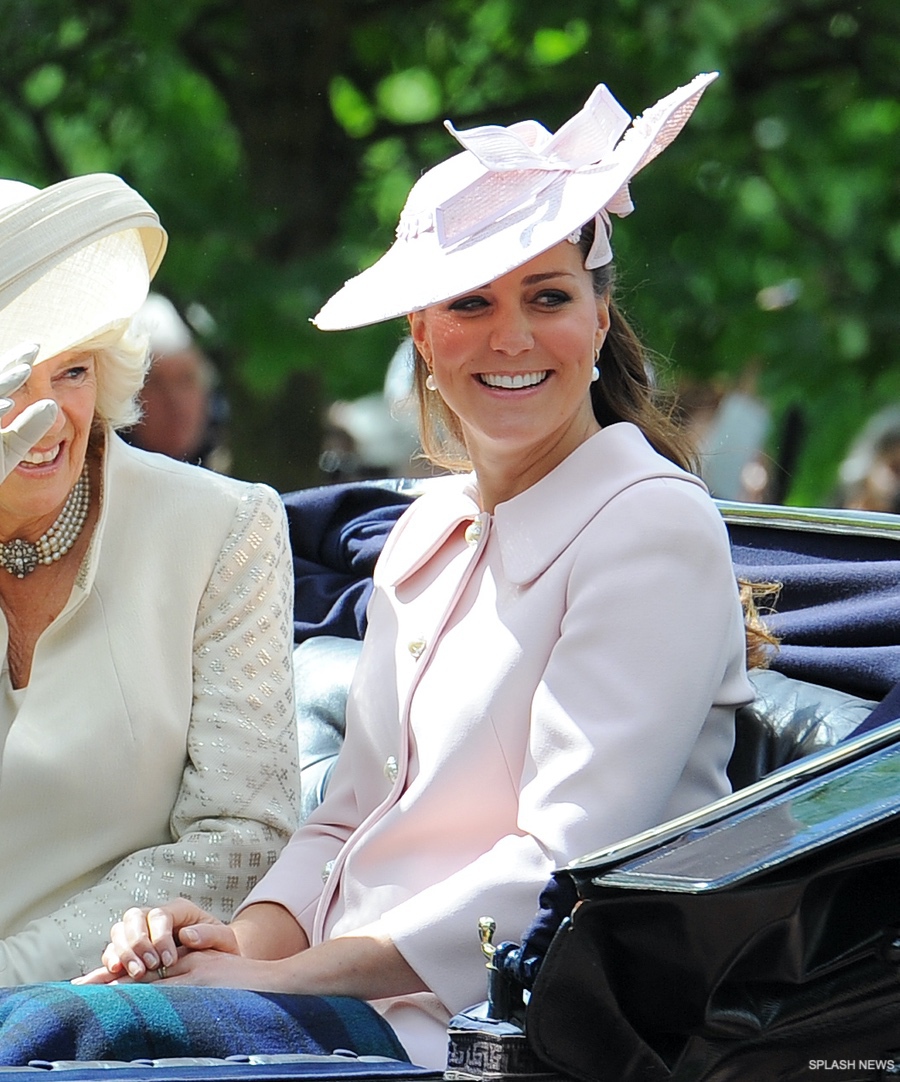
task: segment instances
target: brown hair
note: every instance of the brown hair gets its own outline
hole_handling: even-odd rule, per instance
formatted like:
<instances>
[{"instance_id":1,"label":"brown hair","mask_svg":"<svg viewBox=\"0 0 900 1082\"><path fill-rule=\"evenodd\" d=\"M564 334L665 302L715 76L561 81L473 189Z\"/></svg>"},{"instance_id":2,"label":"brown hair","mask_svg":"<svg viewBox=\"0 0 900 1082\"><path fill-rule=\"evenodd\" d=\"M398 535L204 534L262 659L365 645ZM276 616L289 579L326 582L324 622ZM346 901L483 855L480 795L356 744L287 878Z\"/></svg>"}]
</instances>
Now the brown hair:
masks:
<instances>
[{"instance_id":1,"label":"brown hair","mask_svg":"<svg viewBox=\"0 0 900 1082\"><path fill-rule=\"evenodd\" d=\"M602 377L590 386L594 415L602 427L628 420L638 426L656 451L686 470L696 470L695 452L690 438L674 418L674 401L656 386L647 352L613 299L615 273L612 263L591 271L595 295L607 298L611 323L597 362ZM418 350L414 348L414 391L417 407L420 438L424 454L433 464L451 470L470 470L459 420L439 394L428 391L425 385L428 369ZM594 225L592 220L582 228L579 247L586 258L593 241Z\"/></svg>"},{"instance_id":2,"label":"brown hair","mask_svg":"<svg viewBox=\"0 0 900 1082\"><path fill-rule=\"evenodd\" d=\"M767 625L762 613L762 607L765 603L765 611L772 611L772 607L781 589L781 584L772 582L754 583L738 578L738 585L744 616L746 644L746 660L747 668L767 668L773 654L778 650L779 640Z\"/></svg>"},{"instance_id":3,"label":"brown hair","mask_svg":"<svg viewBox=\"0 0 900 1082\"><path fill-rule=\"evenodd\" d=\"M425 383L429 373L427 365L417 347L413 345L414 368L413 373L413 392L415 397L419 435L424 457L436 466L453 471L465 471L472 468L468 458L458 417L447 405L441 395L428 390Z\"/></svg>"}]
</instances>

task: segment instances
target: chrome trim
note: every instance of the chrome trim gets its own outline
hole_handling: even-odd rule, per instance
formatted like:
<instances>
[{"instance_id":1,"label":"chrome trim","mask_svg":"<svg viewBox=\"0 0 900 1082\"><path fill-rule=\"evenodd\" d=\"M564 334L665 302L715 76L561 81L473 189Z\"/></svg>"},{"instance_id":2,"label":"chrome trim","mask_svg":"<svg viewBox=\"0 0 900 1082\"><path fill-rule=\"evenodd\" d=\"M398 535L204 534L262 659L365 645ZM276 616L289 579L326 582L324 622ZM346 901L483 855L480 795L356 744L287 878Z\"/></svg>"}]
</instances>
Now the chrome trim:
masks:
<instances>
[{"instance_id":1,"label":"chrome trim","mask_svg":"<svg viewBox=\"0 0 900 1082\"><path fill-rule=\"evenodd\" d=\"M757 782L682 816L656 826L613 845L585 855L565 865L561 870L575 872L589 869L598 873L591 881L597 884L604 873L614 865L643 854L660 844L672 841L694 828L709 826L727 816L750 807L803 781L900 739L900 720L898 720L782 767Z\"/></svg>"},{"instance_id":2,"label":"chrome trim","mask_svg":"<svg viewBox=\"0 0 900 1082\"><path fill-rule=\"evenodd\" d=\"M854 534L900 540L900 515L887 513L828 508L804 507L793 507L716 499L715 503L727 523L778 528L843 535ZM398 477L369 480L366 484L417 497L427 491L441 476L436 475L421 477Z\"/></svg>"},{"instance_id":3,"label":"chrome trim","mask_svg":"<svg viewBox=\"0 0 900 1082\"><path fill-rule=\"evenodd\" d=\"M882 512L870 512L845 509L790 507L778 505L743 503L716 499L715 502L727 524L758 526L842 535L868 536L900 540L900 515Z\"/></svg>"},{"instance_id":4,"label":"chrome trim","mask_svg":"<svg viewBox=\"0 0 900 1082\"><path fill-rule=\"evenodd\" d=\"M757 832L749 852L744 846L730 855L738 858L743 867L727 867L728 856L720 850L714 860L701 860L703 875L695 864L693 871L682 867L660 872L659 865L674 856L676 865L683 856L682 846L689 846L699 838L702 854L704 842L717 830L727 831L741 819L729 817L709 829L705 828L681 837L670 845L658 846L631 861L622 862L590 880L593 886L687 894L698 894L735 886L771 869L802 858L813 852L824 836L822 820L830 825L831 837L846 839L891 820L897 820L900 809L900 745L895 744L862 758L857 764L840 764L860 771L868 791L869 800L859 796L859 778L852 780L840 768L832 774L827 772L800 795L804 787L791 787L777 797L762 802L750 815L760 815L750 833ZM843 789L857 794L853 805L835 814L829 797L832 791ZM774 832L766 832L766 816L771 810L774 817ZM712 845L721 845L721 838Z\"/></svg>"}]
</instances>

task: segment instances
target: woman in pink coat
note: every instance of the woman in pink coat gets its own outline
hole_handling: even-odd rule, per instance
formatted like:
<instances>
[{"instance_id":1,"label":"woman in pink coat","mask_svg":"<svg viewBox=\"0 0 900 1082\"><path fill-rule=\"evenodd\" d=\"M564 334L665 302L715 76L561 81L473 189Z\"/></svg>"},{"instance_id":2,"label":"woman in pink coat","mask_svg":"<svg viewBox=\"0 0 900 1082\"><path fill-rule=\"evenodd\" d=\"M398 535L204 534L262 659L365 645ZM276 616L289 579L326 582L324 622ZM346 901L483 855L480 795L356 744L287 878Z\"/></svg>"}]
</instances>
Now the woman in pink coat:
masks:
<instances>
[{"instance_id":1,"label":"woman in pink coat","mask_svg":"<svg viewBox=\"0 0 900 1082\"><path fill-rule=\"evenodd\" d=\"M124 914L96 979L159 977L172 982L352 996L371 1001L389 1020L415 1063L443 1066L449 1016L484 997L484 966L477 949L476 920L486 912L497 918L499 938L517 938L532 916L539 891L557 866L725 794L735 708L749 700L743 619L724 526L702 483L691 472L683 439L656 407L643 351L613 302L609 215L630 212L628 180L678 133L712 76L701 76L652 107L635 125L603 85L554 137L536 122L453 133L466 149L425 174L411 191L391 251L336 294L315 319L320 329L341 329L407 314L415 351L424 448L435 461L462 471L435 482L397 524L377 566L366 640L347 706L347 739L323 801L228 926L186 902Z\"/></svg>"}]
</instances>

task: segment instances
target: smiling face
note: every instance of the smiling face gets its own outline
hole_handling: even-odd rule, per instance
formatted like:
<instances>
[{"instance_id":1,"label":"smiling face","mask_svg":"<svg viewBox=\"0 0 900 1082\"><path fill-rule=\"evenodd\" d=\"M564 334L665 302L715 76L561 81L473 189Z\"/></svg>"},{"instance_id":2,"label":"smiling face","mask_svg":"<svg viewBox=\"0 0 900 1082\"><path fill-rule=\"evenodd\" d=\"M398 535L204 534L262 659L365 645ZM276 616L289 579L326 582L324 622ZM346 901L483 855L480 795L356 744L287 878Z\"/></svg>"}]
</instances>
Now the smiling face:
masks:
<instances>
[{"instance_id":1,"label":"smiling face","mask_svg":"<svg viewBox=\"0 0 900 1082\"><path fill-rule=\"evenodd\" d=\"M592 277L577 246L563 242L488 285L409 316L413 341L432 373L438 392L459 420L466 447L477 473L514 468L531 484L560 463L577 446L600 428L594 417L589 394L595 351L601 346L609 326L607 302L594 294Z\"/></svg>"},{"instance_id":2,"label":"smiling face","mask_svg":"<svg viewBox=\"0 0 900 1082\"><path fill-rule=\"evenodd\" d=\"M15 406L3 420L7 424L27 406L42 399L52 399L59 407L58 415L52 427L0 486L0 537L25 536L33 540L55 520L82 471L95 412L97 394L96 363L93 355L77 351L66 352L36 365L24 387L11 396Z\"/></svg>"}]
</instances>

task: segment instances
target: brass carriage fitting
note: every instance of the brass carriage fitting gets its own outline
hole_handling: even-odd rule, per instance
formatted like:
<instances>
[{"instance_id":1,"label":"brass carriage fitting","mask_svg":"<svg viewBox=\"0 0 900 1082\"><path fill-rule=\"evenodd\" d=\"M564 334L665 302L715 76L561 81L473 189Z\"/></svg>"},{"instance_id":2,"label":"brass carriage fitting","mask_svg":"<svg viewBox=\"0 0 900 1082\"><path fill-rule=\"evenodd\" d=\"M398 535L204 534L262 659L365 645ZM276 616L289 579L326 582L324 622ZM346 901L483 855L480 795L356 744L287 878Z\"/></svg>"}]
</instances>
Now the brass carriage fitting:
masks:
<instances>
[{"instance_id":1,"label":"brass carriage fitting","mask_svg":"<svg viewBox=\"0 0 900 1082\"><path fill-rule=\"evenodd\" d=\"M478 919L478 929L482 952L487 960L487 964L488 968L493 968L493 958L496 948L492 943L492 939L496 929L496 922L493 917L485 916Z\"/></svg>"}]
</instances>

